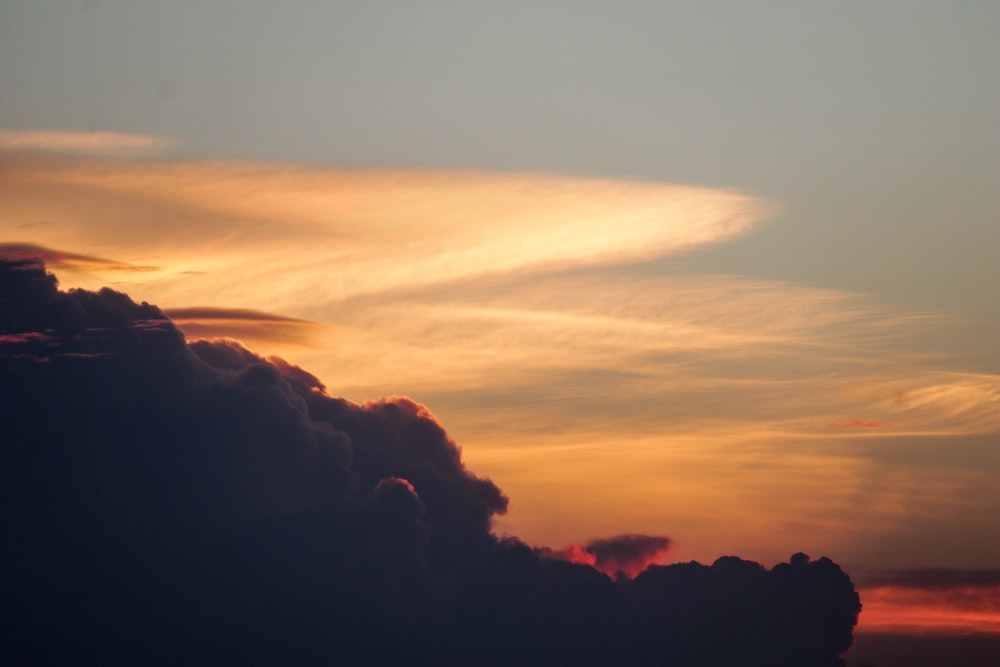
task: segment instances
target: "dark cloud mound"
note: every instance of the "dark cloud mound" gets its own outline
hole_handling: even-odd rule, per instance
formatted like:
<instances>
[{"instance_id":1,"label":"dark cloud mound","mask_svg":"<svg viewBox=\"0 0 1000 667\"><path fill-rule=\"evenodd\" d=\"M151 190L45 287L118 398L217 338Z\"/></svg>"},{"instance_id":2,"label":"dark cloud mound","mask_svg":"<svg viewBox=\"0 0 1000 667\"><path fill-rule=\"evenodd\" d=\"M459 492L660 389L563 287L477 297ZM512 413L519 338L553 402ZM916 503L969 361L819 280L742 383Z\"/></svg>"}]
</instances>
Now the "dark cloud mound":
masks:
<instances>
[{"instance_id":1,"label":"dark cloud mound","mask_svg":"<svg viewBox=\"0 0 1000 667\"><path fill-rule=\"evenodd\" d=\"M732 557L711 565L651 566L633 579L612 579L591 566L548 557L516 540L492 535L491 518L505 511L508 501L494 484L466 470L457 447L427 409L404 397L358 405L329 396L315 376L279 360L265 360L232 341L188 342L161 310L111 290L62 292L36 260L0 261L0 421L3 425L0 512L4 534L1 550L0 649L17 664L610 665L841 665L838 656L848 649L860 604L851 582L834 563L800 556L771 570ZM667 546L666 538L625 537L588 544L593 559L625 570Z\"/></svg>"},{"instance_id":2,"label":"dark cloud mound","mask_svg":"<svg viewBox=\"0 0 1000 667\"><path fill-rule=\"evenodd\" d=\"M615 537L595 540L586 545L586 550L595 556L595 566L605 572L621 572L629 576L635 576L649 565L654 564L657 557L666 552L670 544L670 539L665 537L630 534Z\"/></svg>"},{"instance_id":3,"label":"dark cloud mound","mask_svg":"<svg viewBox=\"0 0 1000 667\"><path fill-rule=\"evenodd\" d=\"M637 534L626 534L613 537L593 540L585 545L572 544L558 550L543 547L537 550L542 557L589 565L615 578L623 578L634 577L650 565L659 563L670 547L670 539L663 536L653 536Z\"/></svg>"},{"instance_id":4,"label":"dark cloud mound","mask_svg":"<svg viewBox=\"0 0 1000 667\"><path fill-rule=\"evenodd\" d=\"M812 560L800 553L769 571L758 564L731 556L718 559L711 567L696 563L668 566L652 566L628 583L627 593L639 614L644 654L662 656L663 664L694 665L749 665L834 667L843 664L838 657L852 646L852 632L861 604L847 575L829 559Z\"/></svg>"}]
</instances>

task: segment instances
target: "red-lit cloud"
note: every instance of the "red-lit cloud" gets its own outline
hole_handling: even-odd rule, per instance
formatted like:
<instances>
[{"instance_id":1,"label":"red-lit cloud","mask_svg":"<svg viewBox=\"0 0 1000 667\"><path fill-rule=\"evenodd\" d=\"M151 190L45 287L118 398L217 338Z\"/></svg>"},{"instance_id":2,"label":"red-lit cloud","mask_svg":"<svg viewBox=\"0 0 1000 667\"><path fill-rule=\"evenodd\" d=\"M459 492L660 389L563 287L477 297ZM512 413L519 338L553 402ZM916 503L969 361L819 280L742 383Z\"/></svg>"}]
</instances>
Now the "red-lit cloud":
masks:
<instances>
[{"instance_id":1,"label":"red-lit cloud","mask_svg":"<svg viewBox=\"0 0 1000 667\"><path fill-rule=\"evenodd\" d=\"M861 592L865 607L859 621L859 630L866 632L878 632L908 634L967 634L971 633L1000 635L1000 570L965 570L946 568L922 568L885 572L872 576Z\"/></svg>"},{"instance_id":2,"label":"red-lit cloud","mask_svg":"<svg viewBox=\"0 0 1000 667\"><path fill-rule=\"evenodd\" d=\"M558 550L544 549L540 552L547 557L591 566L613 577L621 576L634 577L651 565L665 563L664 558L671 544L668 537L628 534L594 540L583 546L572 544Z\"/></svg>"},{"instance_id":3,"label":"red-lit cloud","mask_svg":"<svg viewBox=\"0 0 1000 667\"><path fill-rule=\"evenodd\" d=\"M898 586L887 586L861 589L861 595L864 606L859 622L859 632L888 632L904 634L960 634L971 633L1000 634L1000 585L985 586L961 586L942 589L920 589Z\"/></svg>"}]
</instances>

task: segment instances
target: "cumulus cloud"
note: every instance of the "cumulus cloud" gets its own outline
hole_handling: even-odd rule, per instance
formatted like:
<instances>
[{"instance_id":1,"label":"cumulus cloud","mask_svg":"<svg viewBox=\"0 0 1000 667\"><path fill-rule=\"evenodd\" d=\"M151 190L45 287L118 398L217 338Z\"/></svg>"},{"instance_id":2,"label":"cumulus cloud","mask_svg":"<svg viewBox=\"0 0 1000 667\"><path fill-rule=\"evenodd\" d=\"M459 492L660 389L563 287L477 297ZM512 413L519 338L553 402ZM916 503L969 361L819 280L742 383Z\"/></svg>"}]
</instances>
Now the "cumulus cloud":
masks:
<instances>
[{"instance_id":1,"label":"cumulus cloud","mask_svg":"<svg viewBox=\"0 0 1000 667\"><path fill-rule=\"evenodd\" d=\"M0 407L5 442L2 481L4 635L23 662L318 664L542 665L546 664L841 665L860 607L848 576L830 561L798 555L771 570L731 556L706 565L650 565L634 578L612 579L593 567L545 557L515 538L499 538L492 532L493 519L507 510L508 499L493 482L468 470L457 445L427 408L405 397L357 404L335 397L313 374L279 360L266 360L232 340L189 342L160 309L111 290L63 292L34 261L0 261L0 365L6 395ZM669 544L665 538L629 535L586 545L596 562L626 570Z\"/></svg>"}]
</instances>

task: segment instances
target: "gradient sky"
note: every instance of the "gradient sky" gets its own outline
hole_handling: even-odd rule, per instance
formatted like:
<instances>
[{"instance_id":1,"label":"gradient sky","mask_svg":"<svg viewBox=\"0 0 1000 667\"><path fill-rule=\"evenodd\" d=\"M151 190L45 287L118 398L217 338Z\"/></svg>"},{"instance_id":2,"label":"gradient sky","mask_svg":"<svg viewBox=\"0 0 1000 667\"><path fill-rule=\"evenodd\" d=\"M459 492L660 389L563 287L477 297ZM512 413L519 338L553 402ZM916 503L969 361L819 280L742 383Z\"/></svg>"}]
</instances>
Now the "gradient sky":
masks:
<instances>
[{"instance_id":1,"label":"gradient sky","mask_svg":"<svg viewBox=\"0 0 1000 667\"><path fill-rule=\"evenodd\" d=\"M1000 190L1000 4L990 1L764 2L127 2L48 2L0 1L0 240L9 252L42 252L64 287L110 285L165 308L190 335L227 335L311 369L337 394L357 401L402 393L429 406L459 442L473 471L491 476L513 501L498 530L554 546L628 531L671 535L674 561L733 553L771 563L799 550L836 559L860 582L880 585L872 610L916 594L879 580L880 573L930 567L980 570L1000 567L1000 346ZM984 596L949 597L996 630L1000 612L997 580Z\"/></svg>"}]
</instances>

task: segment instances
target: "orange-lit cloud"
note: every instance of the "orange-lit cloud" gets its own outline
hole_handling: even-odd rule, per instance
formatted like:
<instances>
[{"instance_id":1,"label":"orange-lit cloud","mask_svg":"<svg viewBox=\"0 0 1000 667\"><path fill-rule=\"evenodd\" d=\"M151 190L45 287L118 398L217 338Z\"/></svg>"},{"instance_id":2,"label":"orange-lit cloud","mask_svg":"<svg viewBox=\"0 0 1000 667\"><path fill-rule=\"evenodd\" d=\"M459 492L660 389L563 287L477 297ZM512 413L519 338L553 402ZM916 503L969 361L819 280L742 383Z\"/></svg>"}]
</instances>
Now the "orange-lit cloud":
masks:
<instances>
[{"instance_id":1,"label":"orange-lit cloud","mask_svg":"<svg viewBox=\"0 0 1000 667\"><path fill-rule=\"evenodd\" d=\"M109 154L145 152L165 148L169 143L166 139L157 137L106 131L66 131L44 130L0 130L0 151L31 151L74 153Z\"/></svg>"},{"instance_id":2,"label":"orange-lit cloud","mask_svg":"<svg viewBox=\"0 0 1000 667\"><path fill-rule=\"evenodd\" d=\"M880 428L888 425L874 421L873 420L857 419L835 421L828 425L832 428Z\"/></svg>"},{"instance_id":3,"label":"orange-lit cloud","mask_svg":"<svg viewBox=\"0 0 1000 667\"><path fill-rule=\"evenodd\" d=\"M139 282L154 299L171 302L179 286L174 275L185 275L192 290L212 289L217 297L240 307L279 306L312 307L320 300L526 269L553 269L647 259L744 234L768 209L761 201L738 193L695 187L621 181L515 174L352 171L260 164L118 162L20 158L8 157L3 174L5 232L19 240L90 253L94 247L127 259L139 254L172 271L172 280ZM45 228L23 228L41 218L55 223ZM308 280L309 295L296 287ZM212 276L199 282L192 271ZM247 298L247 285L253 285L253 300Z\"/></svg>"}]
</instances>

